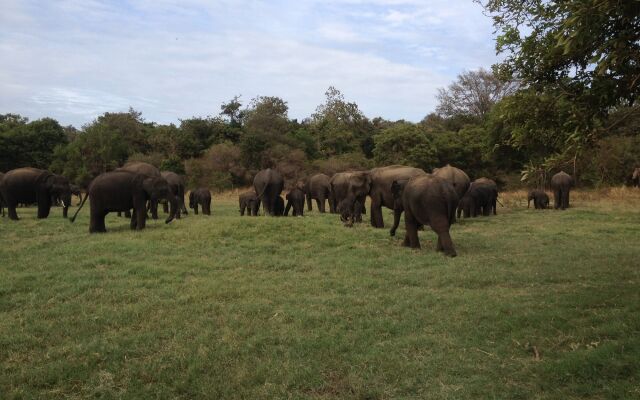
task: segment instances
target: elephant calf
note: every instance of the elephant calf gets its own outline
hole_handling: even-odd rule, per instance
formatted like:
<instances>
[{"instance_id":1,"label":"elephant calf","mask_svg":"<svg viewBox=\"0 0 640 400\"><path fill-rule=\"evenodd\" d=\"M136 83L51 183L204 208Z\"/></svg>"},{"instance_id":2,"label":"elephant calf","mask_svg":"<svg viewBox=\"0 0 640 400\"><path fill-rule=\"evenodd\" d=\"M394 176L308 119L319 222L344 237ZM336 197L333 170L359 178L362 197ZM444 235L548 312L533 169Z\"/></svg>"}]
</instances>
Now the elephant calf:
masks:
<instances>
[{"instance_id":1,"label":"elephant calf","mask_svg":"<svg viewBox=\"0 0 640 400\"><path fill-rule=\"evenodd\" d=\"M292 207L293 209L293 216L303 216L304 210L305 195L304 191L297 187L292 190L286 195L287 203L284 214L287 217Z\"/></svg>"},{"instance_id":2,"label":"elephant calf","mask_svg":"<svg viewBox=\"0 0 640 400\"><path fill-rule=\"evenodd\" d=\"M493 184L473 182L470 186L468 190L460 200L457 209L457 217L460 218L461 214L466 218L469 217L476 217L481 214L486 216L490 215L493 210L494 216L496 212L497 192L497 187Z\"/></svg>"},{"instance_id":3,"label":"elephant calf","mask_svg":"<svg viewBox=\"0 0 640 400\"><path fill-rule=\"evenodd\" d=\"M210 192L208 188L199 188L189 193L189 207L194 210L194 214L198 215L198 204L202 207L203 214L207 215L211 215L211 196Z\"/></svg>"},{"instance_id":4,"label":"elephant calf","mask_svg":"<svg viewBox=\"0 0 640 400\"><path fill-rule=\"evenodd\" d=\"M432 175L414 176L410 180L394 181L391 188L395 201L394 213L395 221L399 220L399 216L404 210L405 218L405 237L403 245L413 248L420 248L418 229L422 226L430 226L438 236L437 251L442 251L445 255L455 257L456 253L449 232L450 226L455 222L455 213L458 203L458 196L453 186L445 179Z\"/></svg>"},{"instance_id":5,"label":"elephant calf","mask_svg":"<svg viewBox=\"0 0 640 400\"><path fill-rule=\"evenodd\" d=\"M549 197L545 191L539 190L533 190L528 193L528 203L527 208L529 208L531 200L534 200L534 209L547 209L549 204Z\"/></svg>"},{"instance_id":6,"label":"elephant calf","mask_svg":"<svg viewBox=\"0 0 640 400\"><path fill-rule=\"evenodd\" d=\"M261 203L257 196L256 192L254 190L250 190L239 195L239 201L240 215L244 217L246 209L248 216L257 216L260 208Z\"/></svg>"}]
</instances>

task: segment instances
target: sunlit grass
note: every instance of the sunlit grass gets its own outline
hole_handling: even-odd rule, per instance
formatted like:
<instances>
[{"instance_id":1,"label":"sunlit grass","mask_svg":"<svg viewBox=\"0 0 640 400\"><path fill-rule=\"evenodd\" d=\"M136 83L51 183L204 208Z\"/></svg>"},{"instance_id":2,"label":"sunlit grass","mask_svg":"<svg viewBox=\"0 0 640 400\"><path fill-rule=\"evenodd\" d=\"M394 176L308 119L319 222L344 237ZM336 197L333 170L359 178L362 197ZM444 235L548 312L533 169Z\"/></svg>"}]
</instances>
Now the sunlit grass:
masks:
<instances>
[{"instance_id":1,"label":"sunlit grass","mask_svg":"<svg viewBox=\"0 0 640 400\"><path fill-rule=\"evenodd\" d=\"M238 217L236 194L214 195L212 217L191 215L168 225L152 220L144 232L131 232L127 220L108 215L106 234L88 235L88 209L83 211L74 225L62 219L57 209L48 220L35 220L35 209L20 209L21 221L0 220L0 398L399 398L527 398L636 398L640 396L640 318L639 274L640 198L632 191L605 196L575 193L575 207L564 211L526 209L526 194L503 194L507 208L499 208L497 217L462 220L451 231L458 256L452 260L435 252L435 235L429 230L420 233L423 249L416 251L401 247L403 224L395 237L365 225L344 229L335 215L311 213L302 218ZM391 223L391 213L385 212L385 224Z\"/></svg>"}]
</instances>

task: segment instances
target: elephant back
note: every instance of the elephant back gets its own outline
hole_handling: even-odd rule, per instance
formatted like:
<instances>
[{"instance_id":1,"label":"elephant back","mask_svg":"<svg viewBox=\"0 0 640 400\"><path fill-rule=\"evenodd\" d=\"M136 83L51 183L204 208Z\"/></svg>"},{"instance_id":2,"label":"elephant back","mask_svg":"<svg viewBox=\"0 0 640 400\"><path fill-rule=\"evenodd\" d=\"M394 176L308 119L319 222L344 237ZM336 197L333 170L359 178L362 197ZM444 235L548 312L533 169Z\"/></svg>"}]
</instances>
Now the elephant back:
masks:
<instances>
[{"instance_id":1,"label":"elephant back","mask_svg":"<svg viewBox=\"0 0 640 400\"><path fill-rule=\"evenodd\" d=\"M448 164L445 167L439 168L433 170L433 175L444 179L450 183L453 187L457 194L459 198L462 198L470 186L470 180L467 174L462 170Z\"/></svg>"},{"instance_id":2,"label":"elephant back","mask_svg":"<svg viewBox=\"0 0 640 400\"><path fill-rule=\"evenodd\" d=\"M551 186L554 188L560 188L558 187L569 185L569 186L573 185L573 179L570 175L563 171L561 171L557 173L551 178Z\"/></svg>"},{"instance_id":3,"label":"elephant back","mask_svg":"<svg viewBox=\"0 0 640 400\"><path fill-rule=\"evenodd\" d=\"M143 162L139 162L131 162L127 163L122 167L117 169L117 171L128 171L152 177L161 177L161 174L158 168L148 163Z\"/></svg>"}]
</instances>

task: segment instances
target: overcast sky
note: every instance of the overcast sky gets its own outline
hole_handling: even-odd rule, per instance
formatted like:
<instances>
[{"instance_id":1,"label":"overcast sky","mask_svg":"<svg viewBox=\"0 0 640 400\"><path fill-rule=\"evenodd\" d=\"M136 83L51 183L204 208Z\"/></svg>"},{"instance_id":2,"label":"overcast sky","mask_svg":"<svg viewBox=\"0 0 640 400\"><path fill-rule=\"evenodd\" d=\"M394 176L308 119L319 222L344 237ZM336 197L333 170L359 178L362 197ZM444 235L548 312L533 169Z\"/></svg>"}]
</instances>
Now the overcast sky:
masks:
<instances>
[{"instance_id":1,"label":"overcast sky","mask_svg":"<svg viewBox=\"0 0 640 400\"><path fill-rule=\"evenodd\" d=\"M302 119L309 116L324 99L325 90L332 85L341 90L347 100L356 102L367 116L418 121L435 108L436 88L448 85L461 71L489 66L496 61L491 20L483 15L480 6L470 0L132 0L109 1L83 0L56 1L3 0L0 15L0 113L14 112L36 119L47 115L78 127L107 111L125 111L131 106L142 112L146 120L167 123L194 116L218 115L222 103L239 94L245 105L256 95L280 96L289 103L289 117Z\"/></svg>"}]
</instances>

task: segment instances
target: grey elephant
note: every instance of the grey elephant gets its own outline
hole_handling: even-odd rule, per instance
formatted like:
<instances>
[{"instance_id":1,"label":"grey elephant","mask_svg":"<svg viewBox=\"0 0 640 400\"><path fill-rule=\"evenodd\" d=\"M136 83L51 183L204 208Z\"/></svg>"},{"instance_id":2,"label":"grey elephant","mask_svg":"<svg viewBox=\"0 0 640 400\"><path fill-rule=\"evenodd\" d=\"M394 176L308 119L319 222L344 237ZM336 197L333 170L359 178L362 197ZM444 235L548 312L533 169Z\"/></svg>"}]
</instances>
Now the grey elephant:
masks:
<instances>
[{"instance_id":1,"label":"grey elephant","mask_svg":"<svg viewBox=\"0 0 640 400\"><path fill-rule=\"evenodd\" d=\"M292 216L303 216L304 214L305 192L301 188L297 187L289 192L286 196L287 203L285 208L284 215L288 216L290 210L293 208Z\"/></svg>"},{"instance_id":2,"label":"grey elephant","mask_svg":"<svg viewBox=\"0 0 640 400\"><path fill-rule=\"evenodd\" d=\"M536 189L529 191L528 196L528 201L527 208L530 208L530 203L533 199L535 209L547 209L549 204L549 197L545 191Z\"/></svg>"},{"instance_id":3,"label":"grey elephant","mask_svg":"<svg viewBox=\"0 0 640 400\"><path fill-rule=\"evenodd\" d=\"M382 213L382 206L394 210L394 198L391 188L391 184L395 181L407 179L417 176L427 175L422 169L398 165L393 165L385 167L375 168L369 171L353 173L349 178L349 187L346 200L344 201L343 212L346 205L352 215L353 213L355 201L363 201L368 195L371 199L370 211L371 213L371 226L378 228L384 228L384 223Z\"/></svg>"},{"instance_id":4,"label":"grey elephant","mask_svg":"<svg viewBox=\"0 0 640 400\"><path fill-rule=\"evenodd\" d=\"M50 210L55 199L60 199L63 207L63 217L67 218L67 212L71 202L71 190L69 180L62 176L54 174L46 170L27 167L12 170L7 172L0 183L0 195L7 207L9 218L13 220L19 220L16 210L18 204L37 204L38 209L36 217L40 219L49 217Z\"/></svg>"},{"instance_id":5,"label":"grey elephant","mask_svg":"<svg viewBox=\"0 0 640 400\"><path fill-rule=\"evenodd\" d=\"M185 185L183 177L171 171L161 171L161 175L169 184L171 190L173 194L176 198L178 205L178 209L174 216L178 219L180 219L182 213L188 215L184 200L186 190L185 189ZM163 211L167 214L169 211L166 200L163 204Z\"/></svg>"},{"instance_id":6,"label":"grey elephant","mask_svg":"<svg viewBox=\"0 0 640 400\"><path fill-rule=\"evenodd\" d=\"M198 215L198 206L200 205L202 209L203 214L207 215L211 215L211 194L208 188L199 188L189 192L189 207L194 210L194 214Z\"/></svg>"},{"instance_id":7,"label":"grey elephant","mask_svg":"<svg viewBox=\"0 0 640 400\"><path fill-rule=\"evenodd\" d=\"M569 207L569 197L570 191L574 184L573 178L568 174L562 171L554 175L551 179L551 187L554 193L554 208L564 210Z\"/></svg>"},{"instance_id":8,"label":"grey elephant","mask_svg":"<svg viewBox=\"0 0 640 400\"><path fill-rule=\"evenodd\" d=\"M254 178L253 185L258 198L262 203L265 210L265 214L270 215L275 215L275 211L274 211L276 200L280 195L284 187L284 180L278 171L269 168L258 172ZM282 210L284 212L284 205Z\"/></svg>"},{"instance_id":9,"label":"grey elephant","mask_svg":"<svg viewBox=\"0 0 640 400\"><path fill-rule=\"evenodd\" d=\"M116 169L116 171L128 171L136 173L145 175L149 177L161 177L160 170L154 166L148 163L135 161L126 163L123 167ZM158 200L149 200L148 208L151 212L151 217L154 219L158 219ZM125 213L125 217L130 217L130 210L123 210Z\"/></svg>"},{"instance_id":10,"label":"grey elephant","mask_svg":"<svg viewBox=\"0 0 640 400\"><path fill-rule=\"evenodd\" d=\"M331 195L331 190L330 177L324 174L320 173L312 176L307 180L304 186L304 192L305 192L308 211L312 211L312 200L316 199L317 208L321 213L325 213L325 201L328 200L330 213L335 213L335 206L333 198Z\"/></svg>"},{"instance_id":11,"label":"grey elephant","mask_svg":"<svg viewBox=\"0 0 640 400\"><path fill-rule=\"evenodd\" d=\"M640 168L635 168L632 174L632 178L633 186L636 187L640 187Z\"/></svg>"},{"instance_id":12,"label":"grey elephant","mask_svg":"<svg viewBox=\"0 0 640 400\"><path fill-rule=\"evenodd\" d=\"M366 210L365 206L366 196L361 196L355 199L355 203L351 206L347 200L349 189L350 178L355 174L360 174L362 171L347 171L334 174L330 179L330 203L333 202L336 212L340 213L342 221L346 223L349 218L352 218L352 222L362 222L361 214L366 214Z\"/></svg>"},{"instance_id":13,"label":"grey elephant","mask_svg":"<svg viewBox=\"0 0 640 400\"><path fill-rule=\"evenodd\" d=\"M497 191L497 187L495 184L480 182L477 181L472 183L467 191L459 201L457 212L457 217L460 218L461 214L466 218L471 217L476 217L479 215L489 216L491 212L496 213Z\"/></svg>"},{"instance_id":14,"label":"grey elephant","mask_svg":"<svg viewBox=\"0 0 640 400\"><path fill-rule=\"evenodd\" d=\"M131 216L130 229L135 230L141 230L145 228L147 215L147 202L156 202L161 199L169 200L171 207L171 213L165 222L169 223L173 220L178 209L177 201L165 179L159 176L150 176L122 170L102 174L95 178L90 185L83 201L71 220L73 223L87 199L90 199L90 216L89 233L106 232L105 217L109 212L126 211L133 209Z\"/></svg>"},{"instance_id":15,"label":"grey elephant","mask_svg":"<svg viewBox=\"0 0 640 400\"><path fill-rule=\"evenodd\" d=\"M260 198L259 200L256 193L254 190L250 190L239 195L239 201L240 215L244 217L246 209L248 216L257 216L260 208Z\"/></svg>"},{"instance_id":16,"label":"grey elephant","mask_svg":"<svg viewBox=\"0 0 640 400\"><path fill-rule=\"evenodd\" d=\"M448 164L441 168L435 168L433 171L433 175L437 176L446 180L453 186L457 193L459 198L462 198L469 188L471 182L468 176L464 171Z\"/></svg>"},{"instance_id":17,"label":"grey elephant","mask_svg":"<svg viewBox=\"0 0 640 400\"><path fill-rule=\"evenodd\" d=\"M495 193L495 197L492 202L491 206L491 210L495 216L497 214L498 190L498 186L496 182L490 178L482 177L473 181L472 184L482 184L487 185L492 188L492 189Z\"/></svg>"},{"instance_id":18,"label":"grey elephant","mask_svg":"<svg viewBox=\"0 0 640 400\"><path fill-rule=\"evenodd\" d=\"M415 176L411 178L393 182L391 188L394 198L394 226L396 226L403 211L405 222L405 236L403 245L413 248L420 248L418 233L419 228L423 226L429 226L438 236L436 251L442 251L446 256L456 257L456 252L449 231L451 226L455 221L455 213L458 203L458 196L453 186L446 180L430 174Z\"/></svg>"}]
</instances>

